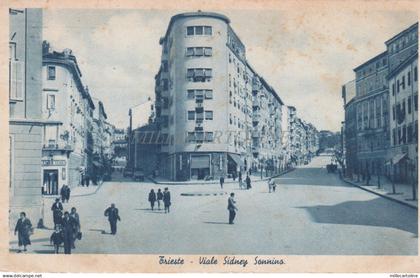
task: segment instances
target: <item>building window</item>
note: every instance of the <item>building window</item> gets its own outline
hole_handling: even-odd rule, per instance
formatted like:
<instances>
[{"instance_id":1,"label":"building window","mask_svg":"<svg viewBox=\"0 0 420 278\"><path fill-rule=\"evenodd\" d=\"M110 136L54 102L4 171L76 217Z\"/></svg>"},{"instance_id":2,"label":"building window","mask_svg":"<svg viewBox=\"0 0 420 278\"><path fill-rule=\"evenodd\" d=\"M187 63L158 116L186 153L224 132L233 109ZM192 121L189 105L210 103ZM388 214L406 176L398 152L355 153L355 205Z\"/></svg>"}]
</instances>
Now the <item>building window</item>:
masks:
<instances>
[{"instance_id":1,"label":"building window","mask_svg":"<svg viewBox=\"0 0 420 278\"><path fill-rule=\"evenodd\" d=\"M418 66L414 67L414 77L413 75L414 81L418 82L417 81L417 67Z\"/></svg>"},{"instance_id":2,"label":"building window","mask_svg":"<svg viewBox=\"0 0 420 278\"><path fill-rule=\"evenodd\" d=\"M407 102L408 114L411 114L412 106L412 100L410 95L407 99Z\"/></svg>"},{"instance_id":3,"label":"building window","mask_svg":"<svg viewBox=\"0 0 420 278\"><path fill-rule=\"evenodd\" d=\"M210 47L188 47L186 51L186 56L189 57L195 56L196 57L206 56L208 57L212 56L212 48Z\"/></svg>"},{"instance_id":4,"label":"building window","mask_svg":"<svg viewBox=\"0 0 420 278\"><path fill-rule=\"evenodd\" d=\"M195 120L195 111L188 111L188 120Z\"/></svg>"},{"instance_id":5,"label":"building window","mask_svg":"<svg viewBox=\"0 0 420 278\"><path fill-rule=\"evenodd\" d=\"M56 78L56 67L54 66L48 66L47 71L47 79L50 80L55 80Z\"/></svg>"},{"instance_id":6,"label":"building window","mask_svg":"<svg viewBox=\"0 0 420 278\"><path fill-rule=\"evenodd\" d=\"M210 26L188 26L187 29L187 36L195 36L193 35L202 36L202 35L211 36L212 34L212 27Z\"/></svg>"},{"instance_id":7,"label":"building window","mask_svg":"<svg viewBox=\"0 0 420 278\"><path fill-rule=\"evenodd\" d=\"M418 95L416 95L418 94L414 95L414 110L417 111L418 111Z\"/></svg>"},{"instance_id":8,"label":"building window","mask_svg":"<svg viewBox=\"0 0 420 278\"><path fill-rule=\"evenodd\" d=\"M191 142L195 142L195 133L193 132L188 132L187 135L187 141L191 143Z\"/></svg>"},{"instance_id":9,"label":"building window","mask_svg":"<svg viewBox=\"0 0 420 278\"><path fill-rule=\"evenodd\" d=\"M413 127L411 123L410 123L407 128L407 143L412 143L414 138L413 137Z\"/></svg>"},{"instance_id":10,"label":"building window","mask_svg":"<svg viewBox=\"0 0 420 278\"><path fill-rule=\"evenodd\" d=\"M208 99L213 99L213 91L211 90L205 90L205 98Z\"/></svg>"},{"instance_id":11,"label":"building window","mask_svg":"<svg viewBox=\"0 0 420 278\"><path fill-rule=\"evenodd\" d=\"M207 82L211 81L212 75L212 69L208 68L195 68L191 69L187 69L187 79L188 81L197 82Z\"/></svg>"},{"instance_id":12,"label":"building window","mask_svg":"<svg viewBox=\"0 0 420 278\"><path fill-rule=\"evenodd\" d=\"M213 111L205 111L205 119L208 120L213 120Z\"/></svg>"},{"instance_id":13,"label":"building window","mask_svg":"<svg viewBox=\"0 0 420 278\"><path fill-rule=\"evenodd\" d=\"M393 105L392 108L392 112L393 116L392 117L394 122L396 117L395 105Z\"/></svg>"},{"instance_id":14,"label":"building window","mask_svg":"<svg viewBox=\"0 0 420 278\"><path fill-rule=\"evenodd\" d=\"M392 86L392 94L394 97L395 93L395 83L393 83Z\"/></svg>"},{"instance_id":15,"label":"building window","mask_svg":"<svg viewBox=\"0 0 420 278\"><path fill-rule=\"evenodd\" d=\"M187 98L190 99L194 99L195 97L195 91L193 90L187 90Z\"/></svg>"},{"instance_id":16,"label":"building window","mask_svg":"<svg viewBox=\"0 0 420 278\"><path fill-rule=\"evenodd\" d=\"M411 71L408 71L407 76L407 85L410 86L411 84Z\"/></svg>"},{"instance_id":17,"label":"building window","mask_svg":"<svg viewBox=\"0 0 420 278\"><path fill-rule=\"evenodd\" d=\"M405 77L403 74L402 78L402 82L401 83L403 91L405 88Z\"/></svg>"},{"instance_id":18,"label":"building window","mask_svg":"<svg viewBox=\"0 0 420 278\"><path fill-rule=\"evenodd\" d=\"M208 142L213 142L214 138L213 136L213 132L205 132L205 141Z\"/></svg>"},{"instance_id":19,"label":"building window","mask_svg":"<svg viewBox=\"0 0 420 278\"><path fill-rule=\"evenodd\" d=\"M24 63L20 61L10 60L9 63L9 95L10 99L16 100L20 100L23 98L24 86L24 67L25 69Z\"/></svg>"},{"instance_id":20,"label":"building window","mask_svg":"<svg viewBox=\"0 0 420 278\"><path fill-rule=\"evenodd\" d=\"M55 99L55 95L49 94L47 96L47 109L50 110L54 110L56 108Z\"/></svg>"}]
</instances>

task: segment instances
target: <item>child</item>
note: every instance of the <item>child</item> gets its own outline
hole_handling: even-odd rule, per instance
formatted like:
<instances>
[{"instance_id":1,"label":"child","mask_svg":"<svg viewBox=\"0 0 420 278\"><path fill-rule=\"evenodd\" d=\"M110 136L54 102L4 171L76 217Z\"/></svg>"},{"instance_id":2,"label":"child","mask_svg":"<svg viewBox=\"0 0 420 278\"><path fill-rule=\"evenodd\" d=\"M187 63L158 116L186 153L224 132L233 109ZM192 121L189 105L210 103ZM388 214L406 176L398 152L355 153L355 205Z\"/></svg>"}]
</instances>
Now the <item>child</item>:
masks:
<instances>
[{"instance_id":1,"label":"child","mask_svg":"<svg viewBox=\"0 0 420 278\"><path fill-rule=\"evenodd\" d=\"M54 232L52 234L50 238L50 241L52 245L53 243L55 250L55 254L58 254L59 252L59 248L61 244L63 241L63 236L60 227L57 225Z\"/></svg>"}]
</instances>

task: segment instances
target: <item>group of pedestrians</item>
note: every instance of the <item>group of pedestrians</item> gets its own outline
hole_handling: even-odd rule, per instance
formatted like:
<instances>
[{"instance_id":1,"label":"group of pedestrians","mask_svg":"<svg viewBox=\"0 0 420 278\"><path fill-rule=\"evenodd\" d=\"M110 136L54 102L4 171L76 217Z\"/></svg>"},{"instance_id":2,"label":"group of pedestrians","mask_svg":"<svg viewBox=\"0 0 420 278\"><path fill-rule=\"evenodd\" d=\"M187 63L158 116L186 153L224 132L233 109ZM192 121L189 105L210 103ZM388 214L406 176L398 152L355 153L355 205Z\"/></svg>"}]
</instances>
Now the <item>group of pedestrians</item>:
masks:
<instances>
[{"instance_id":1,"label":"group of pedestrians","mask_svg":"<svg viewBox=\"0 0 420 278\"><path fill-rule=\"evenodd\" d=\"M51 208L53 212L54 230L50 238L50 242L54 245L54 250L58 255L61 244L65 245L64 246L64 254L71 254L71 250L75 248L75 243L76 239L81 239L81 228L79 215L75 207L71 208L70 212L64 210L59 198L57 198Z\"/></svg>"},{"instance_id":2,"label":"group of pedestrians","mask_svg":"<svg viewBox=\"0 0 420 278\"><path fill-rule=\"evenodd\" d=\"M242 179L242 172L240 171L238 172L238 176L239 188L242 189L246 189L248 190L252 188L251 181L251 179L247 171L247 175L244 181ZM219 181L221 188L222 190L223 188L225 181L224 175L221 175ZM237 175L233 175L234 179L233 178L234 182L236 178L235 176Z\"/></svg>"},{"instance_id":3,"label":"group of pedestrians","mask_svg":"<svg viewBox=\"0 0 420 278\"><path fill-rule=\"evenodd\" d=\"M63 203L66 202L68 203L69 202L71 190L70 189L67 185L63 185L60 191L61 199Z\"/></svg>"},{"instance_id":4,"label":"group of pedestrians","mask_svg":"<svg viewBox=\"0 0 420 278\"><path fill-rule=\"evenodd\" d=\"M151 206L151 210L154 210L154 207L156 200L158 205L158 210L162 209L160 207L161 200L163 202L165 213L169 213L170 211L171 201L171 197L170 192L167 187L165 187L163 193L160 188L158 190L156 194L153 188L151 190L148 197L148 201L149 201Z\"/></svg>"}]
</instances>

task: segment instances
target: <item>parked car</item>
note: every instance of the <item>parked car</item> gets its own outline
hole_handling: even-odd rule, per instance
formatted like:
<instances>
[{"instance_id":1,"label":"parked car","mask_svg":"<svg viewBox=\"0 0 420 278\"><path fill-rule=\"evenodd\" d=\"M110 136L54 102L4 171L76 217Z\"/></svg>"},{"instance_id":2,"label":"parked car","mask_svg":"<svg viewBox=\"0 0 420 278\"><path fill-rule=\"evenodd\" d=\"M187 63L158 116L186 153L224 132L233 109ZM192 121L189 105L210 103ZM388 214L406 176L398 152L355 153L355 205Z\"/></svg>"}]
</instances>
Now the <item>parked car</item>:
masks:
<instances>
[{"instance_id":1,"label":"parked car","mask_svg":"<svg viewBox=\"0 0 420 278\"><path fill-rule=\"evenodd\" d=\"M133 172L132 169L126 168L123 170L123 177L129 177L133 176Z\"/></svg>"},{"instance_id":2,"label":"parked car","mask_svg":"<svg viewBox=\"0 0 420 278\"><path fill-rule=\"evenodd\" d=\"M136 170L135 168L133 175L133 179L136 181L144 181L144 172L142 168L137 168Z\"/></svg>"}]
</instances>

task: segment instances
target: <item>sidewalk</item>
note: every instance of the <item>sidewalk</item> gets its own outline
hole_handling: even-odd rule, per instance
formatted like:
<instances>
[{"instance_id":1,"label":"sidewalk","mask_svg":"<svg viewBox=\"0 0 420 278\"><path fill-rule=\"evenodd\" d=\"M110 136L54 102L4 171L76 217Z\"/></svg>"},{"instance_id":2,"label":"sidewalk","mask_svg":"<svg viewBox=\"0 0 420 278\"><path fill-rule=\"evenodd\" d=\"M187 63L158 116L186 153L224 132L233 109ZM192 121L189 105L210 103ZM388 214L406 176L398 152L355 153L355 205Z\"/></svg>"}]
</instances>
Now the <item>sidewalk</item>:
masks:
<instances>
[{"instance_id":1,"label":"sidewalk","mask_svg":"<svg viewBox=\"0 0 420 278\"><path fill-rule=\"evenodd\" d=\"M362 189L377 195L397 202L403 204L412 208L418 209L418 200L413 200L412 184L407 184L395 183L395 190L396 194L393 194L392 184L389 179L383 176L380 177L380 187L378 190L378 181L377 176L372 176L369 187L365 181L359 181L358 183L356 179L344 178L342 180L346 182ZM418 190L418 186L416 189L416 195Z\"/></svg>"},{"instance_id":2,"label":"sidewalk","mask_svg":"<svg viewBox=\"0 0 420 278\"><path fill-rule=\"evenodd\" d=\"M76 187L70 188L71 190L70 196L71 198L74 197L87 196L95 194L100 188L102 186L103 182L101 184L95 185L83 186L79 185ZM60 198L60 195L43 195L43 197L47 199L51 199Z\"/></svg>"},{"instance_id":3,"label":"sidewalk","mask_svg":"<svg viewBox=\"0 0 420 278\"><path fill-rule=\"evenodd\" d=\"M156 184L169 185L181 185L202 184L219 184L219 180L218 178L213 180L201 180L179 181L172 181L162 177L157 177L153 178L152 176L147 176L147 178L151 181ZM294 170L294 168L292 168L279 173L274 175L270 177L265 177L265 175L264 174L262 180L260 174L256 175L253 174L249 177L251 178L251 182L266 181L271 178L274 178L288 173ZM231 178L225 178L225 184L238 183L238 178L235 179L235 181ZM246 175L242 175L242 180L244 181L246 177Z\"/></svg>"}]
</instances>

